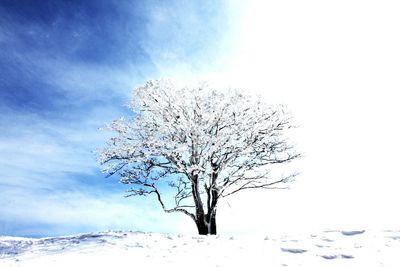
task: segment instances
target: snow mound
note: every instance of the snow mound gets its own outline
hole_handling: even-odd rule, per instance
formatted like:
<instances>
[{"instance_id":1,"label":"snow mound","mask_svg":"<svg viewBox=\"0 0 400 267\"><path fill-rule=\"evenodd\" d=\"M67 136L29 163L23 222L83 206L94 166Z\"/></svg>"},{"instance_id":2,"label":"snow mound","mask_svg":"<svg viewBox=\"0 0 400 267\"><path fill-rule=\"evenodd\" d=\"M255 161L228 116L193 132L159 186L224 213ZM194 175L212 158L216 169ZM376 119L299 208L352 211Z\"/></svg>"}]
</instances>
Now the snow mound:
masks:
<instances>
[{"instance_id":1,"label":"snow mound","mask_svg":"<svg viewBox=\"0 0 400 267\"><path fill-rule=\"evenodd\" d=\"M317 234L277 235L268 235L269 238L249 236L202 236L176 235L153 233L115 231L68 236L43 238L0 237L0 266L132 266L219 266L342 266L375 266L396 267L400 266L400 231L363 231L328 231Z\"/></svg>"}]
</instances>

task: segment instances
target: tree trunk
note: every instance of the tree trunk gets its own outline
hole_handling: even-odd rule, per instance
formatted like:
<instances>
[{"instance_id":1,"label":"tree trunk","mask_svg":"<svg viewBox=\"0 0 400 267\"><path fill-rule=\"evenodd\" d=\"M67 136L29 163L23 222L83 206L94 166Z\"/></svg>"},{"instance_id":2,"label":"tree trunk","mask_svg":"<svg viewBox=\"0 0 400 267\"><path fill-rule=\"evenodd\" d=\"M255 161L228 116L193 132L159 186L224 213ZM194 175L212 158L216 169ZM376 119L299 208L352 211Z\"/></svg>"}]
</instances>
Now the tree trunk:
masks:
<instances>
[{"instance_id":1,"label":"tree trunk","mask_svg":"<svg viewBox=\"0 0 400 267\"><path fill-rule=\"evenodd\" d=\"M193 173L191 177L192 185L192 191L196 212L195 220L199 235L217 235L216 218L216 211L218 196L218 190L213 187L205 187L207 194L207 207L208 209L207 214L205 214L201 198L198 187L198 176ZM213 182L215 183L217 176L216 171L213 174Z\"/></svg>"},{"instance_id":2,"label":"tree trunk","mask_svg":"<svg viewBox=\"0 0 400 267\"><path fill-rule=\"evenodd\" d=\"M214 211L211 216L198 216L198 219L196 220L196 224L198 231L199 235L215 235L217 234L216 219L216 214Z\"/></svg>"}]
</instances>

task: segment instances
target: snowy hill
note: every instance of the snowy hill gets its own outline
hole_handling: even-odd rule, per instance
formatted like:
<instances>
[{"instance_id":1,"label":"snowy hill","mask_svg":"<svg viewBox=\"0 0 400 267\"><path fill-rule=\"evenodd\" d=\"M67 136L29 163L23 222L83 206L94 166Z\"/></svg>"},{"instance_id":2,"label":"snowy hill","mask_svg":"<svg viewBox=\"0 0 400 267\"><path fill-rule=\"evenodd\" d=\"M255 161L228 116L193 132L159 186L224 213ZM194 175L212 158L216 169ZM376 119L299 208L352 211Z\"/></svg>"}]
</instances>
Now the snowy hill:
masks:
<instances>
[{"instance_id":1,"label":"snowy hill","mask_svg":"<svg viewBox=\"0 0 400 267\"><path fill-rule=\"evenodd\" d=\"M143 266L280 266L373 266L396 267L400 266L400 231L368 231L328 231L317 234L302 234L279 236L258 237L242 236L196 236L133 232L107 232L59 237L37 238L0 237L0 266Z\"/></svg>"}]
</instances>

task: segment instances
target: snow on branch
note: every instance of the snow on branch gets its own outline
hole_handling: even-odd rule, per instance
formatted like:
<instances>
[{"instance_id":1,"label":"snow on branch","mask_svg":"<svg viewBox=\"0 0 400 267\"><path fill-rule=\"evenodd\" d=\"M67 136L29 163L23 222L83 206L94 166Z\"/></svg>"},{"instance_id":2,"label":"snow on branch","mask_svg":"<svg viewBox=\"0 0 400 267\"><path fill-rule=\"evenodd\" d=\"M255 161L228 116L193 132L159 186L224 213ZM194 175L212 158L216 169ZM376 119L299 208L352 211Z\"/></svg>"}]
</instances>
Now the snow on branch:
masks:
<instances>
[{"instance_id":1,"label":"snow on branch","mask_svg":"<svg viewBox=\"0 0 400 267\"><path fill-rule=\"evenodd\" d=\"M225 197L246 189L270 188L280 183L287 183L294 175L278 179L271 178L269 168L276 164L288 163L301 156L295 150L286 137L286 131L293 127L291 116L284 105L268 105L260 97L249 95L237 90L227 90L223 91L212 88L205 83L190 87L181 86L169 80L153 80L135 90L129 105L134 114L131 119L120 119L114 121L107 127L116 134L108 142L106 147L98 150L100 163L104 165L103 171L109 175L119 173L122 183L131 185L130 195L146 195L155 193L164 210L168 212L183 212L194 219L203 210L201 197L207 196L207 209L215 209L219 197ZM160 193L163 183L175 189L174 208L166 209ZM196 216L187 210L196 209Z\"/></svg>"}]
</instances>

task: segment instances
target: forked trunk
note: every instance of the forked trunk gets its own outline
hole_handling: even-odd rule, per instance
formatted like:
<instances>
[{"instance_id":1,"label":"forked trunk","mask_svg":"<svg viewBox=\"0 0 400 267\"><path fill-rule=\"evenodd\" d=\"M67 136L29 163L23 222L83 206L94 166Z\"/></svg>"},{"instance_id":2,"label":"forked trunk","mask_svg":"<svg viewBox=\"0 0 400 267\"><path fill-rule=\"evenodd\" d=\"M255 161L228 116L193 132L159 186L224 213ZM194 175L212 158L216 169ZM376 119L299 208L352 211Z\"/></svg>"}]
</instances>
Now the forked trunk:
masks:
<instances>
[{"instance_id":1,"label":"forked trunk","mask_svg":"<svg viewBox=\"0 0 400 267\"><path fill-rule=\"evenodd\" d=\"M205 190L207 193L207 213L205 213L198 186L198 176L193 174L191 177L192 185L192 193L196 211L195 220L199 235L217 235L216 218L216 211L218 196L218 190L213 186L207 187L205 184ZM213 173L213 182L215 183L217 177L217 173L215 170Z\"/></svg>"},{"instance_id":2,"label":"forked trunk","mask_svg":"<svg viewBox=\"0 0 400 267\"><path fill-rule=\"evenodd\" d=\"M210 216L199 216L198 220L196 222L197 227L199 235L216 235L217 233L216 220L216 216L215 212Z\"/></svg>"}]
</instances>

